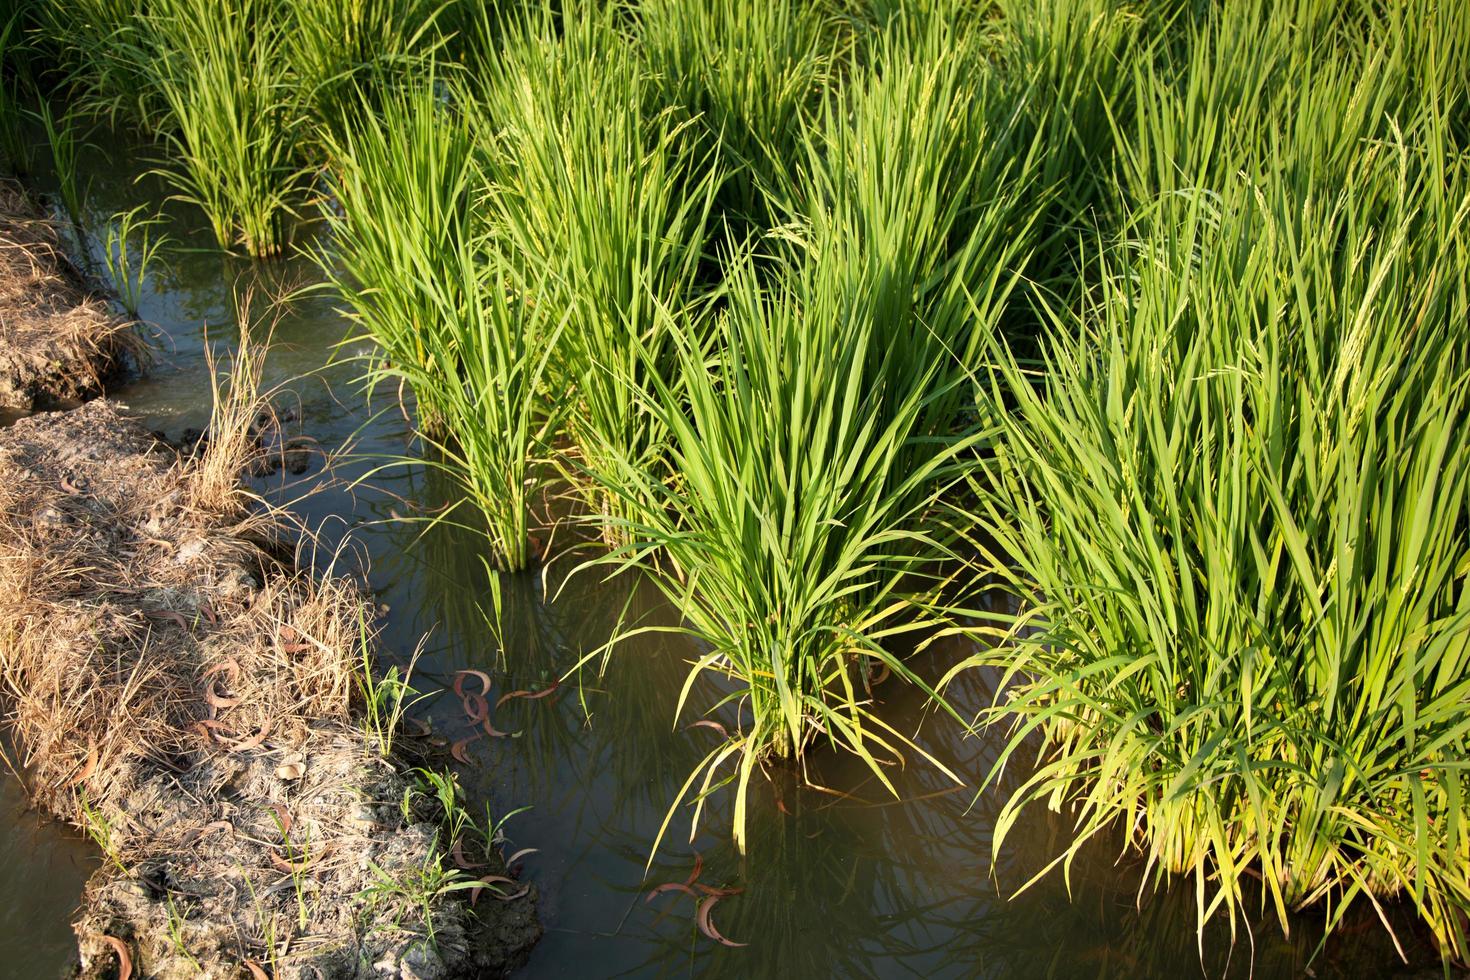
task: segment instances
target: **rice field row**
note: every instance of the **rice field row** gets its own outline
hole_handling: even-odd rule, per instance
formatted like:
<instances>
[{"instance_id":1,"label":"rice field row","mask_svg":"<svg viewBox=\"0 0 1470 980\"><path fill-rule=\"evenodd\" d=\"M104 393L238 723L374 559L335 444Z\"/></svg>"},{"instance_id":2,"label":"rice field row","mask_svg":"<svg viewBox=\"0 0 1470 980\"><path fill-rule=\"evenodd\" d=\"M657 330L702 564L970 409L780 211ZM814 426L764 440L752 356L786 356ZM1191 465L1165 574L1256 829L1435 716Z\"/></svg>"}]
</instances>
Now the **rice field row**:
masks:
<instances>
[{"instance_id":1,"label":"rice field row","mask_svg":"<svg viewBox=\"0 0 1470 980\"><path fill-rule=\"evenodd\" d=\"M1091 837L1123 827L1159 879L1190 878L1203 920L1238 910L1253 877L1278 913L1321 905L1331 927L1353 904L1411 900L1449 961L1470 959L1470 645L1470 7L1442 2L1098 0L635 0L542 7L414 0L91 0L24 6L0 36L9 74L0 112L0 148L18 165L17 119L38 96L57 147L66 126L108 122L150 133L178 197L203 209L222 245L270 256L315 218L322 266L374 352L368 381L409 392L426 454L463 490L463 508L442 517L484 528L488 563L508 574L566 557L585 575L643 574L665 593L703 654L690 671L721 676L724 701L680 706L679 723L708 718L727 734L684 784L695 823L712 792L732 793L737 842L755 775L830 748L857 754L884 784L894 764L940 766L885 720L871 685L888 674L923 687L908 658L942 635L972 635L980 652L954 670L993 669L1006 680L995 706L972 724L1036 766L1001 816L994 847L1030 805L1068 809L1078 829L1062 865ZM983 788L996 773L952 773Z\"/></svg>"}]
</instances>

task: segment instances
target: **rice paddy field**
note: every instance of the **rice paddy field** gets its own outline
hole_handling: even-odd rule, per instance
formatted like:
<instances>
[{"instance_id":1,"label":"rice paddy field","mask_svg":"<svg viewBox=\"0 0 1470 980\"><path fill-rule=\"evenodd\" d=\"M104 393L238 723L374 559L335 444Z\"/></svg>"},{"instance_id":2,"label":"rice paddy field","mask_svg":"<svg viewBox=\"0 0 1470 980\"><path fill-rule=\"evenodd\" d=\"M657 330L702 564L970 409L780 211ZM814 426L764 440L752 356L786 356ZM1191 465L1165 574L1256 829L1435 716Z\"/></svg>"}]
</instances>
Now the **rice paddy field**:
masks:
<instances>
[{"instance_id":1,"label":"rice paddy field","mask_svg":"<svg viewBox=\"0 0 1470 980\"><path fill-rule=\"evenodd\" d=\"M468 798L507 820L548 928L522 976L1451 976L1470 964L1470 4L1433 0L998 0L570 0L550 5L463 0L23 0L0 26L0 160L44 194L80 257L154 342L158 364L113 395L169 435L209 424L211 356L247 335L270 342L266 380L321 450L303 473L257 477L255 487L318 533L321 558L358 571L387 608L386 645L423 695L409 714L454 746ZM66 834L37 828L4 797L0 900L64 908L91 858ZM24 976L60 972L66 943L7 914L0 948L28 948ZM475 735L451 695L468 671L484 672L495 714Z\"/></svg>"}]
</instances>

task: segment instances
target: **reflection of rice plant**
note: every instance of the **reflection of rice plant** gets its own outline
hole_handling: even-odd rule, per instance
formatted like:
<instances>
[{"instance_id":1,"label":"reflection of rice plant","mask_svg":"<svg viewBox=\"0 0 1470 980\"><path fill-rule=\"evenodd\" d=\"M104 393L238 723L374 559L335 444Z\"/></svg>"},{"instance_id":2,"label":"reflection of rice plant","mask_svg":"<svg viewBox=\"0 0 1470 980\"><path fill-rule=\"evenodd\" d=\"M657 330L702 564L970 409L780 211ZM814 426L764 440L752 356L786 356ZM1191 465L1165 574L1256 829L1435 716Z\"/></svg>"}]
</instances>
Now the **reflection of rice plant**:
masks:
<instances>
[{"instance_id":1,"label":"reflection of rice plant","mask_svg":"<svg viewBox=\"0 0 1470 980\"><path fill-rule=\"evenodd\" d=\"M142 217L147 207L143 204L132 209L116 214L108 225L104 247L104 259L115 296L131 317L137 320L143 291L151 269L159 259L159 252L172 241L167 234L155 234L155 228L163 222L158 216Z\"/></svg>"}]
</instances>

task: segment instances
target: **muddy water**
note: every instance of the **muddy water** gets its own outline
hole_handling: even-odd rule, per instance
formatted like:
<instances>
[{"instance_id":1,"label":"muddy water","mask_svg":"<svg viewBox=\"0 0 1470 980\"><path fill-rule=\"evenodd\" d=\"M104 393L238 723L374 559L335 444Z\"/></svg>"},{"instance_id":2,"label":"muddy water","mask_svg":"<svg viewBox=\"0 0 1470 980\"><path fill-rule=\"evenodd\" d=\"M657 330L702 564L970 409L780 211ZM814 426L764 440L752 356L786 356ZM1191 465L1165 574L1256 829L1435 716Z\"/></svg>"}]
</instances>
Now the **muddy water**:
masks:
<instances>
[{"instance_id":1,"label":"muddy water","mask_svg":"<svg viewBox=\"0 0 1470 980\"><path fill-rule=\"evenodd\" d=\"M76 943L70 928L71 917L78 905L83 885L96 866L99 858L91 845L76 833L42 817L29 807L21 784L7 770L0 780L0 888L0 976L27 977L56 976L75 955Z\"/></svg>"},{"instance_id":2,"label":"muddy water","mask_svg":"<svg viewBox=\"0 0 1470 980\"><path fill-rule=\"evenodd\" d=\"M511 849L537 848L521 861L524 876L537 884L546 934L521 974L525 976L907 977L1301 976L1314 951L1321 922L1302 918L1287 939L1268 915L1246 924L1233 946L1223 925L1211 926L1201 950L1196 944L1194 898L1189 887L1137 901L1142 868L1113 841L1100 842L1072 867L1070 896L1060 873L1049 875L1015 898L1007 897L1064 847L1069 837L1063 821L1040 811L1025 816L992 869L991 834L1002 794L974 792L997 752L997 739L972 737L894 684L879 689L886 716L967 781L959 788L930 765L894 772L897 801L844 759L818 759L809 789L780 773L758 782L750 810L748 854L741 858L728 841L728 795L716 794L692 842L688 807L676 811L650 866L650 851L684 778L715 743L710 729L675 727L672 715L692 646L653 632L621 646L597 668L543 700L512 700L496 711L495 723L514 737L474 742L460 776L478 810L505 821ZM420 648L415 684L430 695L414 709L447 740L469 734L456 703L442 691L459 667L489 671L496 691L539 690L603 643L619 614L668 624L674 615L646 588L564 577L560 569L502 579L503 627L498 636L482 615L491 595L475 535L445 526L428 532L393 518L445 500L443 481L413 462L376 474L361 487L343 485L378 465L358 458L335 466L336 486L302 497L322 480L320 459L305 474L264 479L259 489L286 501L324 538L317 562L362 572L386 606L385 656L404 663ZM261 266L219 255L188 214L173 223L180 244L148 286L142 313L158 327L159 360L149 377L116 395L152 426L173 435L206 425L209 398L205 345L231 346L237 295L276 295L314 280L311 263L297 260ZM368 408L353 383L358 371L340 345L349 332L327 293L298 296L273 323L269 379L312 437L331 450L350 442L361 453L412 457L407 423L392 401ZM78 868L75 842L52 833L42 846L9 848L0 907L25 906L24 920L0 916L0 949L29 946L33 977L57 972L70 952L62 919L75 901L80 876L52 873L58 864ZM1403 970L1376 924L1356 920L1311 963L1317 977L1383 976ZM163 195L156 185L131 179L140 166L124 159L94 162L92 198L97 217ZM717 902L711 920L737 947L719 945L699 934L693 900L675 891L647 899L654 884L687 881L698 863L700 883L741 891ZM950 693L962 714L982 708L992 695L986 677L973 673ZM936 650L920 668L937 674L964 650ZM1 841L29 832L6 805ZM701 683L689 704L710 705L720 693Z\"/></svg>"}]
</instances>

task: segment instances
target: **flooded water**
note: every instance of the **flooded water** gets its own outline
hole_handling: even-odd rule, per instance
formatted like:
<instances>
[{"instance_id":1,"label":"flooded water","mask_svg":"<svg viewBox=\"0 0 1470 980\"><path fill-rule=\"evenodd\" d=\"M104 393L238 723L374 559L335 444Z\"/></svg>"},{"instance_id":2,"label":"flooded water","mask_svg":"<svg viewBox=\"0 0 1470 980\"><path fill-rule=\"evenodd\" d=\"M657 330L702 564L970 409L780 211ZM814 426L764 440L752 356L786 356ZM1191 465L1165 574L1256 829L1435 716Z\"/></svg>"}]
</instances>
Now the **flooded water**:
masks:
<instances>
[{"instance_id":1,"label":"flooded water","mask_svg":"<svg viewBox=\"0 0 1470 980\"><path fill-rule=\"evenodd\" d=\"M922 763L895 774L897 801L844 758L818 758L810 776L824 789L801 788L785 773L757 781L744 857L730 845L727 795L717 793L692 843L688 807L677 811L649 868L651 848L684 779L715 743L715 732L674 723L673 711L694 647L656 632L629 642L549 698L507 702L494 719L515 737L475 742L460 777L476 803L498 817L525 806L505 824L514 849L533 847L522 874L537 885L546 932L521 976L904 977L1297 977L1310 965L1316 977L1386 976L1405 971L1376 922L1356 919L1313 960L1322 923L1304 916L1287 938L1269 914L1245 924L1232 946L1225 924L1211 926L1202 948L1196 944L1194 894L1188 886L1139 899L1141 867L1113 841L1101 842L1073 865L1070 886L1055 872L1016 897L1008 897L1066 846L1066 822L1039 810L1025 816L992 868L991 835L1004 791L974 791L999 749L999 736L971 737L895 683L878 688L886 717L967 781L961 788ZM359 367L343 358L348 328L326 291L299 296L274 321L268 379L308 433L330 450L349 442L363 455L334 467L335 485L298 499L323 478L318 460L304 476L276 476L260 485L323 534L318 561L363 574L386 606L384 661L406 663L421 646L415 684L430 695L414 710L451 740L469 733L455 699L438 696L460 667L490 672L496 692L541 689L606 640L619 614L668 623L676 616L646 587L563 577L564 568L502 579L503 627L497 636L482 613L492 594L475 534L444 525L430 531L392 519L413 501L432 508L445 498L444 481L420 465L396 466L355 489L346 484L389 458L413 454L408 424L392 399L369 409L354 383ZM261 266L220 255L186 214L171 229L180 242L146 290L141 313L157 327L158 362L148 377L115 394L149 425L172 436L206 424L210 395L204 346L232 344L236 295L276 295L313 281L313 265L302 259ZM0 826L7 871L0 885L0 949L27 948L27 976L57 975L72 952L66 922L88 865L74 840L16 813L7 786ZM163 195L151 181L133 182L139 163L95 161L91 195L98 217ZM711 919L738 947L720 946L699 933L693 900L675 891L647 898L657 883L686 881L698 862L702 884L740 890L717 903ZM975 672L950 691L960 714L974 713L991 699L989 679ZM937 676L963 649L934 650L919 669ZM697 685L689 704L711 704L719 692Z\"/></svg>"},{"instance_id":2,"label":"flooded water","mask_svg":"<svg viewBox=\"0 0 1470 980\"><path fill-rule=\"evenodd\" d=\"M76 941L69 925L79 904L83 885L99 862L97 851L82 836L30 809L21 783L7 770L0 777L0 917L0 977L58 977L65 966L76 958Z\"/></svg>"}]
</instances>

